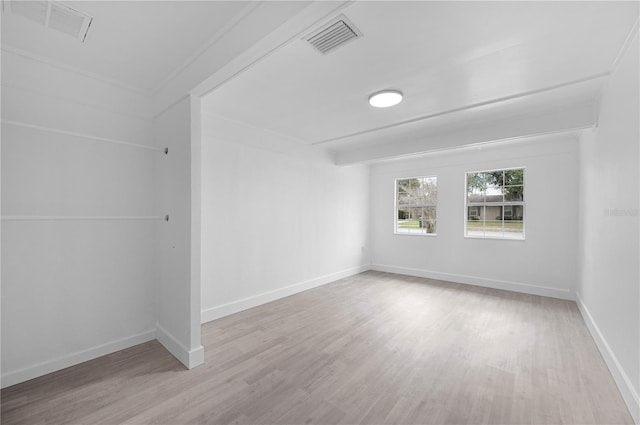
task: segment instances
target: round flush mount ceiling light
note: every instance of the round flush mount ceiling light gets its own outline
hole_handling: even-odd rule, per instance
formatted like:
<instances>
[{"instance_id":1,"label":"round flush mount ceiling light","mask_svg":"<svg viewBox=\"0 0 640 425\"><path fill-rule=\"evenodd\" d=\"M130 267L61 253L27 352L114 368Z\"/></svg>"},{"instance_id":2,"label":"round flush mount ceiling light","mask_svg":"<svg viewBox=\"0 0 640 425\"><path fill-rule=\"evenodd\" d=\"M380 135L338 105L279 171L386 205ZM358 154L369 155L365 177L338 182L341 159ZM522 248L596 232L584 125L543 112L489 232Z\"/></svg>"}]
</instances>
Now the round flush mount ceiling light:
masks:
<instances>
[{"instance_id":1,"label":"round flush mount ceiling light","mask_svg":"<svg viewBox=\"0 0 640 425\"><path fill-rule=\"evenodd\" d=\"M393 106L398 104L403 100L403 95L401 91L395 90L384 90L375 93L369 96L369 104L374 107L379 108L384 108Z\"/></svg>"}]
</instances>

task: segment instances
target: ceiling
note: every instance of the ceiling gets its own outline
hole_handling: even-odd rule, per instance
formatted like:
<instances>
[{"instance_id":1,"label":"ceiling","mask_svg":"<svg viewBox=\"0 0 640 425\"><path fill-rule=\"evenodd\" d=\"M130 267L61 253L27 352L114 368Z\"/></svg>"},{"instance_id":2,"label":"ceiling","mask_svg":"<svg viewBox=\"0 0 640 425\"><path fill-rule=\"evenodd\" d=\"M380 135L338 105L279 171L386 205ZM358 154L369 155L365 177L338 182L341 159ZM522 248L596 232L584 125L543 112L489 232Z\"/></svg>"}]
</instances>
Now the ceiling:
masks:
<instances>
[{"instance_id":1,"label":"ceiling","mask_svg":"<svg viewBox=\"0 0 640 425\"><path fill-rule=\"evenodd\" d=\"M381 1L352 3L341 11L364 35L325 55L318 53L304 39L331 20L326 20L266 57L218 88L203 100L203 110L216 118L279 135L302 144L326 147L339 152L392 141L396 135L437 133L479 121L593 100L614 63L638 17L638 2L544 2L416 2ZM388 88L404 91L405 99L400 105L385 110L368 106L367 99L371 93Z\"/></svg>"},{"instance_id":2,"label":"ceiling","mask_svg":"<svg viewBox=\"0 0 640 425\"><path fill-rule=\"evenodd\" d=\"M254 134L258 130L297 144L350 153L390 144L400 140L409 141L462 130L473 132L473 126L593 101L633 28L637 29L639 2L531 1L382 1L322 2L317 16L308 22L297 11L314 9L305 2L279 11L278 6L293 3L241 1L75 1L63 2L93 17L85 43L11 13L10 2L3 0L2 49L11 49L101 76L153 95L215 44L215 58L233 63L234 47L246 41L247 35L266 42L273 33L259 26L278 13L289 42L278 42L248 66L244 66L202 100L204 113ZM341 14L351 21L363 36L326 55L318 53L304 40ZM370 108L366 100L371 93L388 88L403 90L406 98L400 105L387 109Z\"/></svg>"},{"instance_id":3,"label":"ceiling","mask_svg":"<svg viewBox=\"0 0 640 425\"><path fill-rule=\"evenodd\" d=\"M63 33L52 30L16 14L10 13L10 3L6 4L2 19L2 46L22 50L31 54L105 77L145 91L157 90L161 85L203 48L210 44L231 25L256 8L257 3L241 1L65 1L64 4L94 17L84 43Z\"/></svg>"}]
</instances>

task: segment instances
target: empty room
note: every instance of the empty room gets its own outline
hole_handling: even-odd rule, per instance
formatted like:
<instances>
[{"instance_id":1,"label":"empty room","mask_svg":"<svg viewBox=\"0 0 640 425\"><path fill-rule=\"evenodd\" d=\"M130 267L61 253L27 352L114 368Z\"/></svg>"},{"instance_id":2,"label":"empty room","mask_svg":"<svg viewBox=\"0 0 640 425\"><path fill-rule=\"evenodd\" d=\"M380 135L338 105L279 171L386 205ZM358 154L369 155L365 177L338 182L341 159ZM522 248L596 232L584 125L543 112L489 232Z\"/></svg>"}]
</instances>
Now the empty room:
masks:
<instances>
[{"instance_id":1,"label":"empty room","mask_svg":"<svg viewBox=\"0 0 640 425\"><path fill-rule=\"evenodd\" d=\"M640 424L640 1L33 1L3 0L1 6L1 422L11 424Z\"/></svg>"}]
</instances>

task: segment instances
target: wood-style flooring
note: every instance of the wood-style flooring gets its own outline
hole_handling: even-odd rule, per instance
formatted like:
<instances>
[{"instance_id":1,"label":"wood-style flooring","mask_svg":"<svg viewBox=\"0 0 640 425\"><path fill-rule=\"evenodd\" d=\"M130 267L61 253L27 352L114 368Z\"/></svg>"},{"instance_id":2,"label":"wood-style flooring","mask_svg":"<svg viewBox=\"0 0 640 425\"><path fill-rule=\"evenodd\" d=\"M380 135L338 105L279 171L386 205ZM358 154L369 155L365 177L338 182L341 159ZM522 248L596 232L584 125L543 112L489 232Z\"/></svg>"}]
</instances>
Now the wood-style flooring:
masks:
<instances>
[{"instance_id":1,"label":"wood-style flooring","mask_svg":"<svg viewBox=\"0 0 640 425\"><path fill-rule=\"evenodd\" d=\"M206 364L188 371L155 341L116 353L4 389L1 393L2 424L357 424L633 424L632 419L611 376L574 302L378 272L367 272L205 324L202 328Z\"/></svg>"}]
</instances>

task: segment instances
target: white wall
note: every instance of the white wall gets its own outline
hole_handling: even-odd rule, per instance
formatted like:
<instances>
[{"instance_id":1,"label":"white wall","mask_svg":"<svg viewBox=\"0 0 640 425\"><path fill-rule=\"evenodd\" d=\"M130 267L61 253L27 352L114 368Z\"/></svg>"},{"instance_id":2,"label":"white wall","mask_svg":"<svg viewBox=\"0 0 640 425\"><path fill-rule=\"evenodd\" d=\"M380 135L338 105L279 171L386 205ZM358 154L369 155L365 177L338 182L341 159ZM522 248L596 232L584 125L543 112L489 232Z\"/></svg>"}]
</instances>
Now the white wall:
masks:
<instances>
[{"instance_id":1,"label":"white wall","mask_svg":"<svg viewBox=\"0 0 640 425\"><path fill-rule=\"evenodd\" d=\"M576 282L576 262L578 187L577 138L557 135L529 141L433 154L425 157L377 164L371 167L371 220L372 260L374 269L440 279L562 298L570 298ZM465 172L504 168L525 166L525 218L526 240L497 240L464 238ZM436 175L438 179L437 236L394 235L394 179L403 177Z\"/></svg>"},{"instance_id":2,"label":"white wall","mask_svg":"<svg viewBox=\"0 0 640 425\"><path fill-rule=\"evenodd\" d=\"M194 367L204 362L204 351L200 341L199 307L200 301L199 275L192 276L192 255L197 255L192 246L192 141L199 144L199 103L186 96L182 101L168 109L154 120L154 135L157 142L169 149L166 159L159 163L157 171L157 200L160 210L168 212L171 220L158 230L157 251L160 271L157 288L157 318L158 340L187 367ZM195 158L200 155L196 151Z\"/></svg>"},{"instance_id":3,"label":"white wall","mask_svg":"<svg viewBox=\"0 0 640 425\"><path fill-rule=\"evenodd\" d=\"M327 154L309 147L296 147L295 142L290 142L259 130L245 128L208 116L203 116L202 177L202 320L207 321L365 270L368 266L367 238L368 222L368 170L366 166L337 167Z\"/></svg>"},{"instance_id":4,"label":"white wall","mask_svg":"<svg viewBox=\"0 0 640 425\"><path fill-rule=\"evenodd\" d=\"M9 385L154 338L156 266L154 252L156 228L164 222L121 220L64 220L20 221L2 219L2 386ZM152 146L149 104L145 96L69 70L50 65L14 52L2 51L2 216L155 216L160 213L154 208L154 164L161 152L93 140L89 135ZM10 121L84 134L73 136L11 124Z\"/></svg>"},{"instance_id":5,"label":"white wall","mask_svg":"<svg viewBox=\"0 0 640 425\"><path fill-rule=\"evenodd\" d=\"M599 105L599 124L596 130L585 133L580 144L581 176L580 277L577 292L578 302L587 323L628 405L636 423L640 423L640 311L639 188L640 184L639 77L638 32L617 68L604 86Z\"/></svg>"},{"instance_id":6,"label":"white wall","mask_svg":"<svg viewBox=\"0 0 640 425\"><path fill-rule=\"evenodd\" d=\"M5 45L2 50L2 201L2 215L93 216L171 216L171 221L90 220L2 221L2 386L6 386L155 338L189 368L204 361L200 337L199 255L191 255L199 249L199 151L199 102L192 101L186 93L309 5L277 2L248 6L247 12L256 10L222 31L152 93L139 92L64 65L48 63ZM170 154L95 141L92 137L115 139L144 145L169 146ZM18 121L89 136L74 136L10 125L5 121Z\"/></svg>"}]
</instances>

